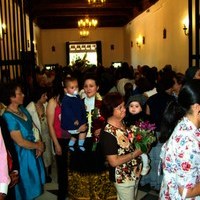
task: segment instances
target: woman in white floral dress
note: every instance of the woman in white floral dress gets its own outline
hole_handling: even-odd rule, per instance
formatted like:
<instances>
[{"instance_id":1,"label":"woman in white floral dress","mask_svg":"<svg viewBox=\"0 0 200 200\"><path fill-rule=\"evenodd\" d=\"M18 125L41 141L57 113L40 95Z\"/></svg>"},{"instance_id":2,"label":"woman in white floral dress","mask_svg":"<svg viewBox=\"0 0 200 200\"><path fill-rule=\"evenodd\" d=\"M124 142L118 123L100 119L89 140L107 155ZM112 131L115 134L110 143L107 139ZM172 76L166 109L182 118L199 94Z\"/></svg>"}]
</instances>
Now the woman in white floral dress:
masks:
<instances>
[{"instance_id":1,"label":"woman in white floral dress","mask_svg":"<svg viewBox=\"0 0 200 200\"><path fill-rule=\"evenodd\" d=\"M198 200L200 199L200 155L200 80L193 80L184 85L181 90L178 97L178 103L171 103L165 112L165 125L163 122L163 126L168 126L168 135L164 135L167 141L163 145L160 156L162 161L163 179L159 196L161 200L181 200L185 199ZM164 133L165 131L161 132Z\"/></svg>"}]
</instances>

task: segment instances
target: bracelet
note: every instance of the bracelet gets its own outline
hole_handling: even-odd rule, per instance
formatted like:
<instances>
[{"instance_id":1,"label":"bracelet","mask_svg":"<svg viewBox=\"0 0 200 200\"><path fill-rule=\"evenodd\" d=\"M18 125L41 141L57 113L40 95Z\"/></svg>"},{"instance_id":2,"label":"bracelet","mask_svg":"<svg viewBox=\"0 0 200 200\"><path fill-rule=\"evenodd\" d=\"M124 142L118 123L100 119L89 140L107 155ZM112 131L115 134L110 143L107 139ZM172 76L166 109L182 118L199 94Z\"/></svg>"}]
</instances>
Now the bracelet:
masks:
<instances>
[{"instance_id":1,"label":"bracelet","mask_svg":"<svg viewBox=\"0 0 200 200\"><path fill-rule=\"evenodd\" d=\"M131 152L130 155L131 155L131 159L135 158L134 157L133 152Z\"/></svg>"},{"instance_id":2,"label":"bracelet","mask_svg":"<svg viewBox=\"0 0 200 200\"><path fill-rule=\"evenodd\" d=\"M182 194L182 199L184 200L186 198L188 189L186 188L184 188Z\"/></svg>"}]
</instances>

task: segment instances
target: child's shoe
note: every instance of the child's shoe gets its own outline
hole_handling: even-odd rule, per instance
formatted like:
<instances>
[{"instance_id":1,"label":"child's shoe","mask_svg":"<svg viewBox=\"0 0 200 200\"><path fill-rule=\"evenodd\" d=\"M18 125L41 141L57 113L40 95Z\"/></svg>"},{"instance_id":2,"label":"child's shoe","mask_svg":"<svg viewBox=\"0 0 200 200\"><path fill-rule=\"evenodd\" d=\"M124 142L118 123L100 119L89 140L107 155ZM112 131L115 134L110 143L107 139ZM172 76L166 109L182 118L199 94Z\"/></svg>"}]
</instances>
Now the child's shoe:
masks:
<instances>
[{"instance_id":1,"label":"child's shoe","mask_svg":"<svg viewBox=\"0 0 200 200\"><path fill-rule=\"evenodd\" d=\"M74 146L69 146L69 150L71 151L75 151Z\"/></svg>"},{"instance_id":2,"label":"child's shoe","mask_svg":"<svg viewBox=\"0 0 200 200\"><path fill-rule=\"evenodd\" d=\"M83 146L79 146L79 148L81 151L85 151L85 148Z\"/></svg>"},{"instance_id":3,"label":"child's shoe","mask_svg":"<svg viewBox=\"0 0 200 200\"><path fill-rule=\"evenodd\" d=\"M144 167L143 166L141 173L142 177L143 176L147 175L150 169L150 166L148 165Z\"/></svg>"}]
</instances>

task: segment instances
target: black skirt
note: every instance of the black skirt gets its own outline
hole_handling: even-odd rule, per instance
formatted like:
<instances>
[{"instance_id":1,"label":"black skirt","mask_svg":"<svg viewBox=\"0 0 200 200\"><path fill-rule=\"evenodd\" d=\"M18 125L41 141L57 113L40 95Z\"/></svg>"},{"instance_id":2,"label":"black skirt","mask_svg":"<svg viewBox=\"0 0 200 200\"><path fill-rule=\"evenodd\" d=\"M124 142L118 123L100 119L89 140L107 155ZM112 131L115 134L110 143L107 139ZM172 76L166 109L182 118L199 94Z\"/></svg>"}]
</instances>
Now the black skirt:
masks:
<instances>
[{"instance_id":1,"label":"black skirt","mask_svg":"<svg viewBox=\"0 0 200 200\"><path fill-rule=\"evenodd\" d=\"M101 172L106 170L105 159L105 158L98 144L97 143L97 147L95 151L91 150L93 149L93 138L91 137L85 139L84 148L85 146L85 151L81 151L78 147L79 146L75 145L75 151L70 151L70 159L69 166L71 171L74 171L82 173L101 173Z\"/></svg>"}]
</instances>

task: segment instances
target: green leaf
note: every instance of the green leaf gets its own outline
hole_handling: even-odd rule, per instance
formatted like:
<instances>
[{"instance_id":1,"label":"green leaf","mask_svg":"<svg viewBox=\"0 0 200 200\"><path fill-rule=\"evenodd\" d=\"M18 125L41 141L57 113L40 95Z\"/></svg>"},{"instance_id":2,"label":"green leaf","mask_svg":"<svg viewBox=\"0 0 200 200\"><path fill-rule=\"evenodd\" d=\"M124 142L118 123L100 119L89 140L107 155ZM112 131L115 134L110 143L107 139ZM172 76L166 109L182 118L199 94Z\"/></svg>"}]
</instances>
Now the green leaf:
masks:
<instances>
[{"instance_id":1,"label":"green leaf","mask_svg":"<svg viewBox=\"0 0 200 200\"><path fill-rule=\"evenodd\" d=\"M142 144L140 144L140 148L143 153L146 153L147 151L148 150L146 145Z\"/></svg>"},{"instance_id":2,"label":"green leaf","mask_svg":"<svg viewBox=\"0 0 200 200\"><path fill-rule=\"evenodd\" d=\"M147 144L149 142L149 138L147 137L145 138L144 138L142 143Z\"/></svg>"},{"instance_id":3,"label":"green leaf","mask_svg":"<svg viewBox=\"0 0 200 200\"><path fill-rule=\"evenodd\" d=\"M96 152L97 145L96 141L95 143L94 141L92 148L93 153L95 150Z\"/></svg>"},{"instance_id":4,"label":"green leaf","mask_svg":"<svg viewBox=\"0 0 200 200\"><path fill-rule=\"evenodd\" d=\"M140 144L139 143L135 143L136 150L137 149L141 149Z\"/></svg>"}]
</instances>

